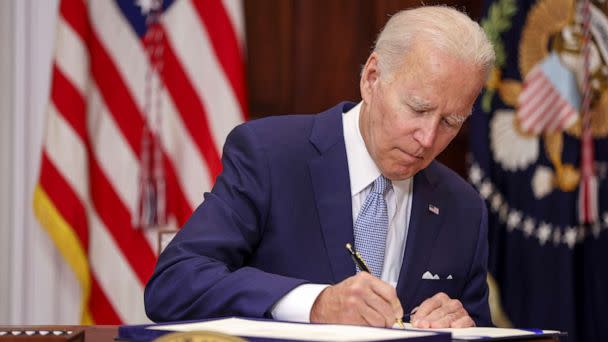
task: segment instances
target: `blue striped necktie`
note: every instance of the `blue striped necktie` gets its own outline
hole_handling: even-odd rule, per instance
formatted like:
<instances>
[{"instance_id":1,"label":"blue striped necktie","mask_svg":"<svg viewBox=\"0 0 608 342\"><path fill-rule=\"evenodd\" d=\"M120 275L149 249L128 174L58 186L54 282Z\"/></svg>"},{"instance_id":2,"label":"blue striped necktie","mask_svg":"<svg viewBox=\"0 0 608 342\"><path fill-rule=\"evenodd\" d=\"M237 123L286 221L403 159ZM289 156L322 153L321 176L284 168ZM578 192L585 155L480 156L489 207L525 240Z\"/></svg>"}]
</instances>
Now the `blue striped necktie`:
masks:
<instances>
[{"instance_id":1,"label":"blue striped necktie","mask_svg":"<svg viewBox=\"0 0 608 342\"><path fill-rule=\"evenodd\" d=\"M372 189L366 198L360 210L354 226L355 247L367 264L372 274L377 277L381 277L384 260L384 256L386 243L386 237L388 229L388 220L387 205L384 196L388 190L392 187L391 181L381 175L374 181ZM357 266L357 272L361 271Z\"/></svg>"}]
</instances>

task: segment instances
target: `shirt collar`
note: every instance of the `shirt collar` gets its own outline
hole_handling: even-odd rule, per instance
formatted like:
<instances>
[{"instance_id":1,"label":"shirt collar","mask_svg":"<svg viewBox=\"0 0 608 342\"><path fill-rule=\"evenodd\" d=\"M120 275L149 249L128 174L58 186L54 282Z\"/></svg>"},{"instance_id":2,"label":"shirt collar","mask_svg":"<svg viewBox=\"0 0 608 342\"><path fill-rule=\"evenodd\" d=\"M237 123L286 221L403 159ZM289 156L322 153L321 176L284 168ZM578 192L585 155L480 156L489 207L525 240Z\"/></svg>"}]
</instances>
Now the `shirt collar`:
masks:
<instances>
[{"instance_id":1,"label":"shirt collar","mask_svg":"<svg viewBox=\"0 0 608 342\"><path fill-rule=\"evenodd\" d=\"M381 174L378 168L368 152L359 127L359 122L361 102L344 114L343 119L343 125L345 144L348 162L348 166L350 178L351 190L351 196L360 192L368 186Z\"/></svg>"}]
</instances>

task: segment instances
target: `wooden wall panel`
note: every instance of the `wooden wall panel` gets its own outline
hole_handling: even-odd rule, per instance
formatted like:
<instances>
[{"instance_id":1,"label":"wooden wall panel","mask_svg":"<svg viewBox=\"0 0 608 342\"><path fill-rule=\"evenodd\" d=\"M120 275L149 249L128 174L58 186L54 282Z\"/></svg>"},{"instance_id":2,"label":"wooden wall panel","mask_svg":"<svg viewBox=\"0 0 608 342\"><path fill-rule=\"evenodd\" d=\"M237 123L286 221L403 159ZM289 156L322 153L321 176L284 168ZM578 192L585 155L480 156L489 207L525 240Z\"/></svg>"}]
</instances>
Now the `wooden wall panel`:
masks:
<instances>
[{"instance_id":1,"label":"wooden wall panel","mask_svg":"<svg viewBox=\"0 0 608 342\"><path fill-rule=\"evenodd\" d=\"M248 100L251 118L292 113L315 113L328 108L343 100L359 101L359 76L361 68L370 52L376 37L390 15L401 9L417 6L420 2L409 0L245 0L245 17L246 21ZM467 148L467 126L461 132L439 159L461 174L465 174L465 156ZM481 9L481 0L451 0L444 3L463 9L474 18L478 19ZM431 1L426 4L440 3Z\"/></svg>"},{"instance_id":2,"label":"wooden wall panel","mask_svg":"<svg viewBox=\"0 0 608 342\"><path fill-rule=\"evenodd\" d=\"M289 100L292 89L292 79L293 59L291 54L294 31L292 9L293 5L292 1L268 0L256 0L254 1L244 1L245 8L247 58L247 85L250 113L252 118L279 114L292 108Z\"/></svg>"},{"instance_id":3,"label":"wooden wall panel","mask_svg":"<svg viewBox=\"0 0 608 342\"><path fill-rule=\"evenodd\" d=\"M294 23L297 29L294 33L294 59L293 108L300 112L315 112L332 106L343 99L359 100L358 83L359 66L364 62L368 54L371 29L368 15L372 3L365 1L355 2L351 0L309 0L296 2L296 19ZM351 6L354 2L357 6Z\"/></svg>"}]
</instances>

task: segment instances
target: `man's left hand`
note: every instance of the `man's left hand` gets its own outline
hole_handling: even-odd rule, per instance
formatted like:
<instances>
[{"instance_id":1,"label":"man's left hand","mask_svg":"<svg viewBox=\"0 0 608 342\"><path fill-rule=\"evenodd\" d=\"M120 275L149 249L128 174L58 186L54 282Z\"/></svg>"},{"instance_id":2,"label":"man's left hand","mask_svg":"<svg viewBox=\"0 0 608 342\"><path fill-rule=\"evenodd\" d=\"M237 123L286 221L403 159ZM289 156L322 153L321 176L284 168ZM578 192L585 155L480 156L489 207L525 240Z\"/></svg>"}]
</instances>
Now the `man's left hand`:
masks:
<instances>
[{"instance_id":1,"label":"man's left hand","mask_svg":"<svg viewBox=\"0 0 608 342\"><path fill-rule=\"evenodd\" d=\"M411 317L410 321L415 328L462 328L475 326L475 323L464 308L461 302L456 299L452 299L444 293L440 292L421 303L415 312Z\"/></svg>"}]
</instances>

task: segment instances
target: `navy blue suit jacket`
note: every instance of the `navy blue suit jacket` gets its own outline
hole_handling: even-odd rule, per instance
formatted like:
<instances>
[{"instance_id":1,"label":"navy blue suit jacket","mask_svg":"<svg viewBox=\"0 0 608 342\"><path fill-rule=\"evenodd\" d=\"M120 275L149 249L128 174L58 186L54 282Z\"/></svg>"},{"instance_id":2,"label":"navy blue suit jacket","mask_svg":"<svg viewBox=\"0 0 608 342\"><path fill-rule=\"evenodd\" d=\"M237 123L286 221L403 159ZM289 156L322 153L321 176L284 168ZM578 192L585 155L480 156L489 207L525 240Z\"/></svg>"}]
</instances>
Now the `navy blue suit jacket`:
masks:
<instances>
[{"instance_id":1,"label":"navy blue suit jacket","mask_svg":"<svg viewBox=\"0 0 608 342\"><path fill-rule=\"evenodd\" d=\"M223 170L212 190L177 235L160 256L154 273L145 290L145 305L148 316L156 322L226 316L269 317L273 305L294 287L308 282L335 284L355 274L355 267L345 247L346 243L354 241L349 175L342 125L342 113L353 107L353 103L343 103L319 115L298 115L271 117L242 124L232 131L226 141L222 158ZM473 188L453 172L438 162L434 162L414 176L412 212L403 263L396 289L404 310L408 312L424 300L441 291L461 301L477 325L490 325L490 319L487 301L486 269L487 257L487 222L485 205ZM421 279L426 270L439 275L440 280ZM429 210L429 204L439 208L438 215Z\"/></svg>"}]
</instances>

